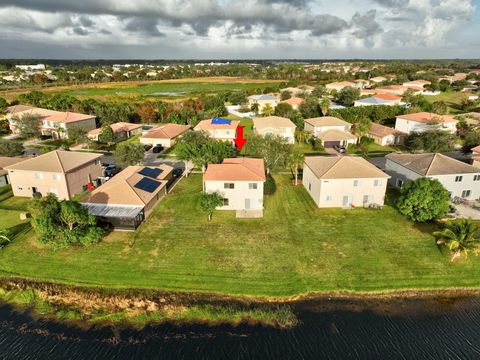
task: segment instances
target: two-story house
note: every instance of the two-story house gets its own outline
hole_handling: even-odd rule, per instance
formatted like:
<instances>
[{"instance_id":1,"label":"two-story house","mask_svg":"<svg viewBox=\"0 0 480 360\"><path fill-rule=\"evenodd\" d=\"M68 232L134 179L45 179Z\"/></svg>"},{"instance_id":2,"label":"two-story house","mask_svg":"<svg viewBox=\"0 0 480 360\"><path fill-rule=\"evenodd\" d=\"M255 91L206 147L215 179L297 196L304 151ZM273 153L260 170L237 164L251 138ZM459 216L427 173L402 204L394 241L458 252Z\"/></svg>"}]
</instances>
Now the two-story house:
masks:
<instances>
[{"instance_id":1,"label":"two-story house","mask_svg":"<svg viewBox=\"0 0 480 360\"><path fill-rule=\"evenodd\" d=\"M406 134L410 134L414 132L419 133L437 129L447 131L453 134L455 134L457 130L456 125L458 121L452 116L441 115L425 112L419 112L421 113L406 114L397 116L395 125L395 129Z\"/></svg>"},{"instance_id":2,"label":"two-story house","mask_svg":"<svg viewBox=\"0 0 480 360\"><path fill-rule=\"evenodd\" d=\"M277 106L280 100L280 99L274 96L267 94L262 94L260 95L252 95L247 98L248 102L248 104L250 107L254 104L258 104L258 113L262 113L264 109L267 105L271 107L273 109Z\"/></svg>"},{"instance_id":3,"label":"two-story house","mask_svg":"<svg viewBox=\"0 0 480 360\"><path fill-rule=\"evenodd\" d=\"M239 123L239 121L220 118L212 118L214 119L201 121L194 127L194 131L204 131L208 133L212 139L227 141L233 144L236 137L237 128Z\"/></svg>"},{"instance_id":4,"label":"two-story house","mask_svg":"<svg viewBox=\"0 0 480 360\"><path fill-rule=\"evenodd\" d=\"M223 206L218 209L222 210L253 211L263 214L263 189L266 178L264 163L263 159L243 158L227 158L220 164L209 164L203 178L204 191L208 193L217 192L223 196Z\"/></svg>"},{"instance_id":5,"label":"two-story house","mask_svg":"<svg viewBox=\"0 0 480 360\"><path fill-rule=\"evenodd\" d=\"M382 206L384 203L387 184L389 176L361 157L343 156L317 156L315 157L306 157L303 172L303 178L302 183L318 207L322 208L337 207L347 208L352 207L361 207Z\"/></svg>"},{"instance_id":6,"label":"two-story house","mask_svg":"<svg viewBox=\"0 0 480 360\"><path fill-rule=\"evenodd\" d=\"M60 199L65 199L70 200L76 195L81 193L86 189L86 185L92 182L103 175L103 171L100 159L103 155L94 153L66 151L56 150L6 167L14 196L27 197L32 197L37 193L44 195L51 193L55 194Z\"/></svg>"},{"instance_id":7,"label":"two-story house","mask_svg":"<svg viewBox=\"0 0 480 360\"><path fill-rule=\"evenodd\" d=\"M268 135L275 135L280 136L286 138L289 144L295 144L295 132L296 126L290 119L282 117L274 116L268 116L270 117L254 118L253 121L253 126L254 132L258 134L263 136Z\"/></svg>"},{"instance_id":8,"label":"two-story house","mask_svg":"<svg viewBox=\"0 0 480 360\"><path fill-rule=\"evenodd\" d=\"M357 140L357 136L353 135L350 131L351 131L352 124L340 119L334 117L327 116L323 117L305 119L304 123L305 123L304 127L305 131L311 132L313 136L322 141L322 145L325 147L342 146L346 146L350 144L356 144Z\"/></svg>"},{"instance_id":9,"label":"two-story house","mask_svg":"<svg viewBox=\"0 0 480 360\"><path fill-rule=\"evenodd\" d=\"M391 184L400 189L406 181L412 181L424 177L438 180L449 192L452 198L459 197L468 200L480 199L480 169L471 165L438 153L413 154L401 153L391 153L386 156L385 170L391 177Z\"/></svg>"}]
</instances>

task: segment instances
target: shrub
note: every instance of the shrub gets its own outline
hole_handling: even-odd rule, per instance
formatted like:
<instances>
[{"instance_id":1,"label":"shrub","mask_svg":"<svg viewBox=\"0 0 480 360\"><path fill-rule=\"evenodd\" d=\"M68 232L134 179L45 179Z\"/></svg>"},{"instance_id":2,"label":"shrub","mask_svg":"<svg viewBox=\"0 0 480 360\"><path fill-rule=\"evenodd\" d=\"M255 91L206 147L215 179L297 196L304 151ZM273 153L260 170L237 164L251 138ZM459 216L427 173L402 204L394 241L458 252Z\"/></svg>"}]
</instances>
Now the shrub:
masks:
<instances>
[{"instance_id":1,"label":"shrub","mask_svg":"<svg viewBox=\"0 0 480 360\"><path fill-rule=\"evenodd\" d=\"M268 175L268 176L265 183L264 184L264 194L267 195L273 195L276 191L276 183L274 179L271 175Z\"/></svg>"}]
</instances>

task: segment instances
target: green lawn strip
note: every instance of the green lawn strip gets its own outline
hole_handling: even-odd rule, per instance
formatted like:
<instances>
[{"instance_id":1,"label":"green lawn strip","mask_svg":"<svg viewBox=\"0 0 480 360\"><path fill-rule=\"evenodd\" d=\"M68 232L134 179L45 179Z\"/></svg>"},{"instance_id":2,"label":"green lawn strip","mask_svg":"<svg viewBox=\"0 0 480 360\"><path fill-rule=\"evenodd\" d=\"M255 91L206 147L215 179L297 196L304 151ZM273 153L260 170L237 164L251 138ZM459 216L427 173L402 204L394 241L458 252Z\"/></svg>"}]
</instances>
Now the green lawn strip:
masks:
<instances>
[{"instance_id":1,"label":"green lawn strip","mask_svg":"<svg viewBox=\"0 0 480 360\"><path fill-rule=\"evenodd\" d=\"M265 199L265 215L263 219L236 219L234 212L216 211L211 223L200 209L201 175L192 175L184 180L159 204L150 217L135 233L116 232L109 235L100 244L87 248L72 248L55 251L38 245L32 232L17 239L0 252L0 272L8 275L79 284L116 288L150 288L177 291L197 291L236 295L269 296L288 296L302 293L344 290L361 291L382 291L400 289L424 289L480 286L478 275L480 268L479 259L473 256L458 262L450 262L450 256L439 251L431 234L433 226L416 226L388 205L381 210L366 210L318 209L302 186L292 187L289 175L275 175L278 187L277 192Z\"/></svg>"}]
</instances>

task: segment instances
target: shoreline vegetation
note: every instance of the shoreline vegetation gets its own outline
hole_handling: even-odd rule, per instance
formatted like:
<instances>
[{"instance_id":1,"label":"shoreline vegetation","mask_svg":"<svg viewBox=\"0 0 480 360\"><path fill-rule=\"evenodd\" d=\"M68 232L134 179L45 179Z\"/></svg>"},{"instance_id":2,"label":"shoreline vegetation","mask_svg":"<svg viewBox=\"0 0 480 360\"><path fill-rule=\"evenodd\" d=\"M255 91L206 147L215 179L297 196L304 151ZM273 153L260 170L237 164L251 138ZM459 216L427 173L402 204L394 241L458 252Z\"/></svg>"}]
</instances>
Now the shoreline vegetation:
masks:
<instances>
[{"instance_id":1,"label":"shoreline vegetation","mask_svg":"<svg viewBox=\"0 0 480 360\"><path fill-rule=\"evenodd\" d=\"M317 292L281 297L233 296L212 293L192 292L172 292L149 289L117 289L85 287L59 283L45 282L15 278L0 277L0 303L10 304L18 311L31 311L33 316L78 325L93 325L102 326L123 325L139 329L151 324L159 325L163 323L221 325L237 326L241 324L258 325L280 329L292 329L300 323L294 311L305 307L322 311L338 310L339 302L347 309L357 311L367 310L402 313L400 303L411 300L437 301L441 303L450 304L467 297L480 296L480 288L418 289L375 291L370 292L354 291Z\"/></svg>"}]
</instances>

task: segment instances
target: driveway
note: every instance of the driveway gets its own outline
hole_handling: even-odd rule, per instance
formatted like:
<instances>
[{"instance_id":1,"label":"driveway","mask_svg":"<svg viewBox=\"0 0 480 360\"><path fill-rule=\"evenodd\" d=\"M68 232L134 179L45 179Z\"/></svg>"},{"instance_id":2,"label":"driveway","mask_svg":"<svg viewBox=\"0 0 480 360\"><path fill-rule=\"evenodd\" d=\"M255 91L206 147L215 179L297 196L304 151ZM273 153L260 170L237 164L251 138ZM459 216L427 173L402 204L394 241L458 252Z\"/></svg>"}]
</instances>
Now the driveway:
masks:
<instances>
[{"instance_id":1,"label":"driveway","mask_svg":"<svg viewBox=\"0 0 480 360\"><path fill-rule=\"evenodd\" d=\"M476 209L471 206L470 206L463 204L456 204L454 205L458 213L454 215L458 218L470 218L474 220L480 220L480 203L477 202L478 209Z\"/></svg>"},{"instance_id":2,"label":"driveway","mask_svg":"<svg viewBox=\"0 0 480 360\"><path fill-rule=\"evenodd\" d=\"M342 156L344 155L340 153L332 147L325 147L325 152L326 152L330 155L338 156Z\"/></svg>"}]
</instances>

